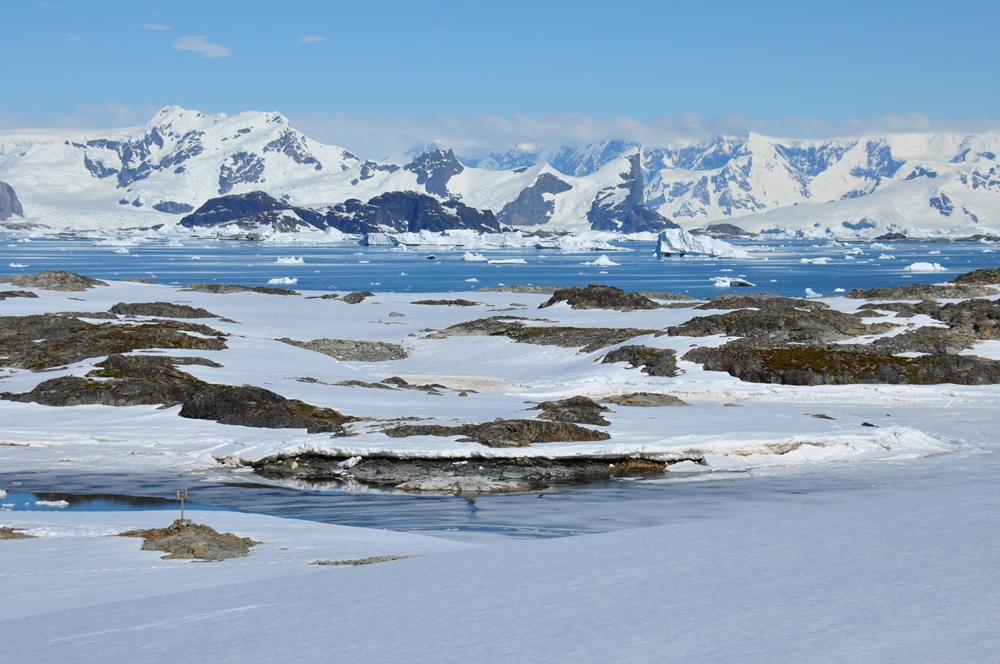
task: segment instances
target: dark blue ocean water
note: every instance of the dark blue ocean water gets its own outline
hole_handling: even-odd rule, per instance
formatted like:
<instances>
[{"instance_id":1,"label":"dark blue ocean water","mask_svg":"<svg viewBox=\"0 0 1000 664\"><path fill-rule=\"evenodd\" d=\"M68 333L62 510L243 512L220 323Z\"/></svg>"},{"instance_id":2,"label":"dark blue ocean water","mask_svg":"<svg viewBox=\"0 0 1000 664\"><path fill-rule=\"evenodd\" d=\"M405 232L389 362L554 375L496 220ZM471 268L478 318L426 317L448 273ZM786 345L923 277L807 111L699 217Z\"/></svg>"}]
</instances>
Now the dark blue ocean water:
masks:
<instances>
[{"instance_id":1,"label":"dark blue ocean water","mask_svg":"<svg viewBox=\"0 0 1000 664\"><path fill-rule=\"evenodd\" d=\"M745 290L803 296L806 288L831 296L837 288L847 289L891 286L914 282L936 282L976 268L998 266L1000 254L992 253L993 245L964 242L893 242L890 249L870 249L870 242L833 247L809 241L786 241L782 243L735 242L753 252L752 260L734 260L654 257L652 243L628 243L621 246L633 251L605 252L619 266L599 267L581 265L594 260L603 252L567 253L553 250L511 249L478 251L490 259L524 259L525 265L495 265L461 260L465 249L415 248L404 251L356 246L286 246L258 243L206 241L177 246L149 244L129 248L126 254L85 239L47 239L28 242L4 242L0 247L0 275L59 268L103 279L146 277L168 285L208 282L266 285L271 278L297 278L296 289L353 291L468 292L484 286L524 283L565 286L597 282L635 291L674 291L705 298L725 291L709 281L716 276L741 276L757 286ZM910 273L903 268L915 262L937 262L949 271L944 273ZM275 264L278 257L302 257L304 265ZM830 257L828 264L801 264L802 258ZM857 248L864 252L846 260L842 255ZM884 254L895 256L893 260L879 258Z\"/></svg>"}]
</instances>

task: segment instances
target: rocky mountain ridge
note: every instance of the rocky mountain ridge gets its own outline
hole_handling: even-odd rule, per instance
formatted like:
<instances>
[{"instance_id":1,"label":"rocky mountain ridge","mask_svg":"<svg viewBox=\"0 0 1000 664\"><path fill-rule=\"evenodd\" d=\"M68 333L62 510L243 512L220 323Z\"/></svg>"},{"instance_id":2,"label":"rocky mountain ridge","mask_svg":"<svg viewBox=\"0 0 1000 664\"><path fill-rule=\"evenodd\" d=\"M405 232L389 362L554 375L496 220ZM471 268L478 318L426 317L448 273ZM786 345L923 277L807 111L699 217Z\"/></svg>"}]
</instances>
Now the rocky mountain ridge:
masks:
<instances>
[{"instance_id":1,"label":"rocky mountain ridge","mask_svg":"<svg viewBox=\"0 0 1000 664\"><path fill-rule=\"evenodd\" d=\"M829 140L784 140L756 134L654 147L613 140L586 146L522 146L478 160L464 158L451 150L429 145L405 165L363 160L346 149L315 142L297 131L278 113L205 114L167 106L140 129L94 133L77 138L29 134L0 136L0 178L18 190L26 222L66 229L110 229L128 227L191 227L180 221L212 201L211 210L257 191L283 203L285 211L257 209L245 218L228 220L246 230L256 223L286 232L304 228L370 228L435 227L563 231L604 230L627 232L656 231L679 224L689 230L720 222L761 233L840 236L961 229L963 233L993 231L1000 211L1000 134L898 134ZM339 205L335 220L316 225L292 209L310 211L305 217L325 216ZM15 195L5 207L8 218L22 208ZM402 214L399 207L404 199L424 211ZM388 194L371 209L395 209L388 217L363 207Z\"/></svg>"}]
</instances>

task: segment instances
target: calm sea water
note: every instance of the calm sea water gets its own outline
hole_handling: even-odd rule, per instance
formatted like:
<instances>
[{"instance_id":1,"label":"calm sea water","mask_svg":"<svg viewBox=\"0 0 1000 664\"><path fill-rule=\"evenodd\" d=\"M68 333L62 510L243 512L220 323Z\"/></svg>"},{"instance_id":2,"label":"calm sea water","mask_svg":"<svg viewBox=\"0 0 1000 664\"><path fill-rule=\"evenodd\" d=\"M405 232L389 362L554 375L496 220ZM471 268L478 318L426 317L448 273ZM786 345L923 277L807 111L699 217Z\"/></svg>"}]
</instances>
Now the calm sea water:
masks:
<instances>
[{"instance_id":1,"label":"calm sea water","mask_svg":"<svg viewBox=\"0 0 1000 664\"><path fill-rule=\"evenodd\" d=\"M584 266L603 252L567 253L553 250L511 249L479 252L489 259L523 259L526 263L497 265L462 260L464 248L412 248L404 251L356 246L292 246L224 241L191 243L183 246L152 244L126 248L100 245L87 239L47 239L28 242L4 242L0 247L0 275L59 268L103 279L142 277L177 285L201 282L237 283L251 286L266 285L270 279L295 279L297 289L354 291L469 292L481 287L523 283L564 286L597 282L635 291L674 291L705 298L725 291L711 283L712 276L742 277L756 285L748 289L801 297L807 288L830 296L840 289L892 286L913 282L936 282L976 268L997 266L1000 254L992 253L993 244L892 242L890 249L870 249L870 242L834 247L807 241L776 243L736 242L753 253L752 260L734 260L654 257L652 243L628 243L621 246L632 251L604 252L618 266ZM904 269L914 262L937 262L948 270L944 273L912 273ZM827 264L802 264L802 259L831 258ZM302 258L302 265L277 263L279 258ZM844 259L844 253L859 250L863 253Z\"/></svg>"}]
</instances>

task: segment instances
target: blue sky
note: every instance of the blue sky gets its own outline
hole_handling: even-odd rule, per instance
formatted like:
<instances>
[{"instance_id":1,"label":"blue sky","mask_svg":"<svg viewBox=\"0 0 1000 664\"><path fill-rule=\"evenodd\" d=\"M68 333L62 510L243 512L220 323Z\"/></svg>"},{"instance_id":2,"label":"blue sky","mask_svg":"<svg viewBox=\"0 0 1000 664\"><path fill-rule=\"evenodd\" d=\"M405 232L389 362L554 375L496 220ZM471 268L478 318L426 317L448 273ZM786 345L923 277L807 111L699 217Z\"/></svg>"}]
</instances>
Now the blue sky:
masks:
<instances>
[{"instance_id":1,"label":"blue sky","mask_svg":"<svg viewBox=\"0 0 1000 664\"><path fill-rule=\"evenodd\" d=\"M512 139L523 125L524 141L547 137L538 127L584 126L580 134L625 132L627 126L695 133L758 131L809 136L872 128L996 127L1000 89L996 50L999 2L725 2L467 1L265 2L257 0L103 0L3 0L4 36L0 43L5 85L0 101L0 128L35 126L118 126L143 123L155 109L170 103L211 112L278 110L327 141L340 134L407 130L405 139L442 137L447 131L490 134L499 122Z\"/></svg>"}]
</instances>

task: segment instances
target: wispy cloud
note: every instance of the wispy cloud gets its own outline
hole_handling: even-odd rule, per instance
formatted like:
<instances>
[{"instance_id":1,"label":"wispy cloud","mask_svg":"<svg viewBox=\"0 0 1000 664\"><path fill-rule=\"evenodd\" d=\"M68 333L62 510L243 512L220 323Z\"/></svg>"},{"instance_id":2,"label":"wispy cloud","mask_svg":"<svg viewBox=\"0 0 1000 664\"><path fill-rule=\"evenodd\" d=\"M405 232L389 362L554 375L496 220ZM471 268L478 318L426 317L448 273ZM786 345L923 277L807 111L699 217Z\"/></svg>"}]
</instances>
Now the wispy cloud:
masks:
<instances>
[{"instance_id":1,"label":"wispy cloud","mask_svg":"<svg viewBox=\"0 0 1000 664\"><path fill-rule=\"evenodd\" d=\"M305 35L298 39L297 43L303 44L320 42L325 41L325 37L316 35Z\"/></svg>"},{"instance_id":2,"label":"wispy cloud","mask_svg":"<svg viewBox=\"0 0 1000 664\"><path fill-rule=\"evenodd\" d=\"M146 30L153 31L164 31L171 30L170 26L162 24L151 24L147 23L145 24L140 24L136 27Z\"/></svg>"},{"instance_id":3,"label":"wispy cloud","mask_svg":"<svg viewBox=\"0 0 1000 664\"><path fill-rule=\"evenodd\" d=\"M232 50L224 46L208 41L207 36L201 35L199 36L188 36L182 37L174 41L172 45L174 49L201 53L204 58L216 58L229 57L233 55Z\"/></svg>"}]
</instances>

